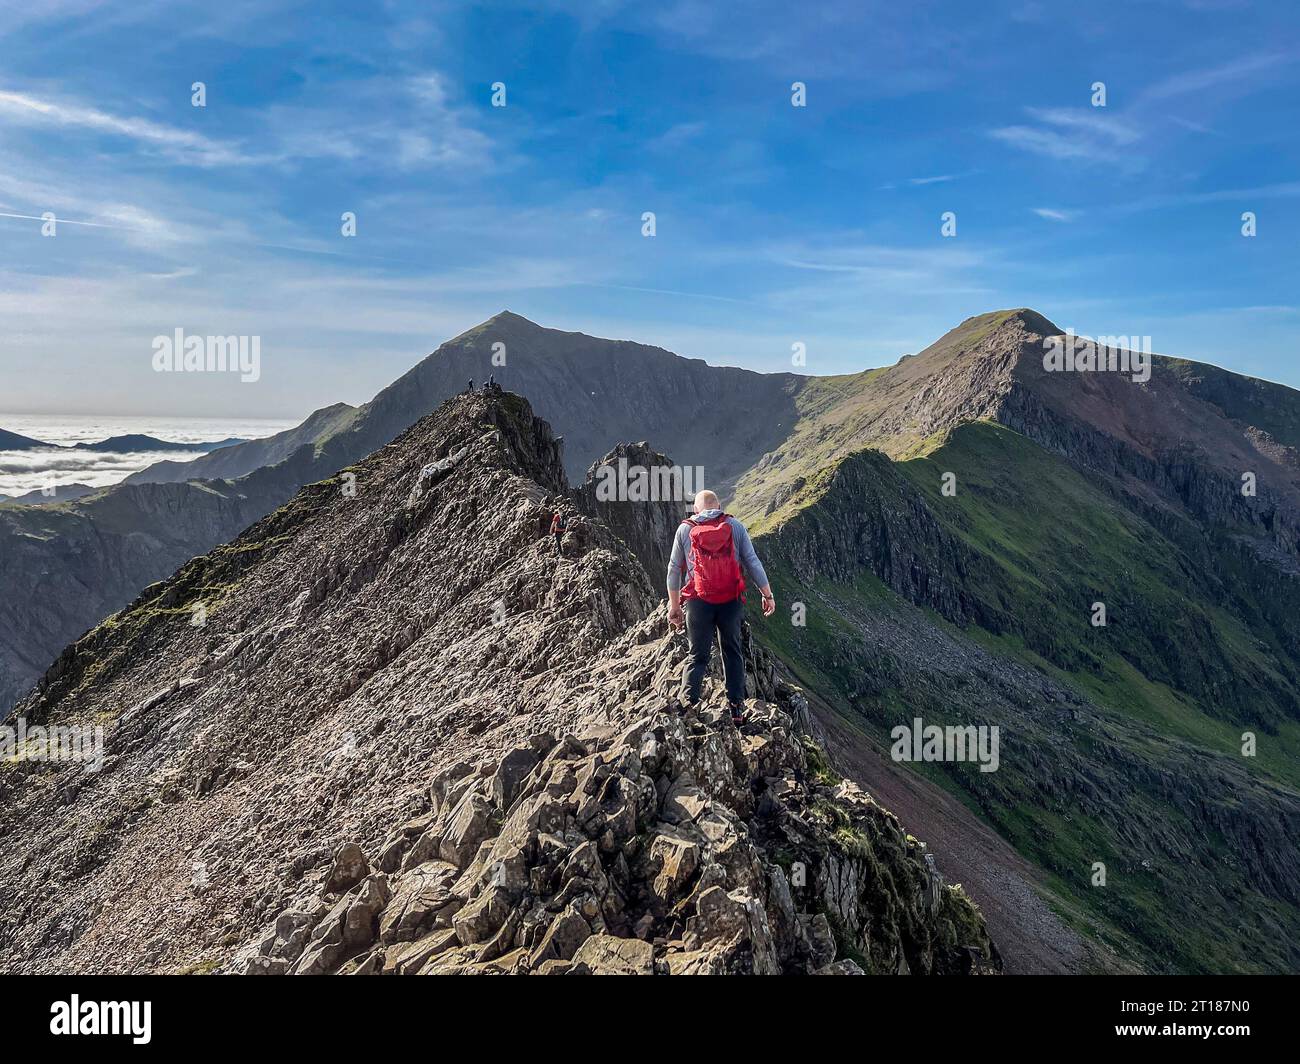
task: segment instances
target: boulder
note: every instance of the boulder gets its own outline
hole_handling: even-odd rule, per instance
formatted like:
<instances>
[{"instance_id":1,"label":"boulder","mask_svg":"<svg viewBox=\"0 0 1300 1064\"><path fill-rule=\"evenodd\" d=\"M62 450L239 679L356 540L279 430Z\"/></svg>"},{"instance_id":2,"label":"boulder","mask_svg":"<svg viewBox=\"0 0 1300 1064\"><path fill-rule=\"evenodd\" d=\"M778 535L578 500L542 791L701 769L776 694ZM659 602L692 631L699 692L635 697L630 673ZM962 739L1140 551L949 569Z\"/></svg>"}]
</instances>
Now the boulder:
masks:
<instances>
[{"instance_id":1,"label":"boulder","mask_svg":"<svg viewBox=\"0 0 1300 1064\"><path fill-rule=\"evenodd\" d=\"M490 803L472 790L464 796L454 810L446 831L440 841L439 854L443 860L459 868L464 868L475 855L481 843L493 834L496 822L495 811Z\"/></svg>"},{"instance_id":2,"label":"boulder","mask_svg":"<svg viewBox=\"0 0 1300 1064\"><path fill-rule=\"evenodd\" d=\"M572 906L567 908L554 919L529 958L534 968L549 960L556 959L568 962L592 933L591 924Z\"/></svg>"},{"instance_id":3,"label":"boulder","mask_svg":"<svg viewBox=\"0 0 1300 1064\"><path fill-rule=\"evenodd\" d=\"M683 775L678 777L673 783L663 801L662 817L670 823L677 824L691 823L709 807L709 798L691 776Z\"/></svg>"},{"instance_id":4,"label":"boulder","mask_svg":"<svg viewBox=\"0 0 1300 1064\"><path fill-rule=\"evenodd\" d=\"M386 974L396 974L403 975L416 974L428 960L460 945L457 933L452 929L440 929L412 942L397 944L386 949L382 971Z\"/></svg>"},{"instance_id":5,"label":"boulder","mask_svg":"<svg viewBox=\"0 0 1300 1064\"><path fill-rule=\"evenodd\" d=\"M658 870L651 886L652 894L665 904L670 904L691 880L700 864L700 847L691 840L668 834L658 834L649 847L649 860Z\"/></svg>"},{"instance_id":6,"label":"boulder","mask_svg":"<svg viewBox=\"0 0 1300 1064\"><path fill-rule=\"evenodd\" d=\"M652 944L633 938L618 938L610 935L600 934L589 937L577 951L573 958L574 967L584 967L593 975L654 975L654 950Z\"/></svg>"},{"instance_id":7,"label":"boulder","mask_svg":"<svg viewBox=\"0 0 1300 1064\"><path fill-rule=\"evenodd\" d=\"M539 761L540 757L538 750L531 745L516 748L505 754L491 778L489 786L493 803L503 811L508 810L518 794L522 785Z\"/></svg>"},{"instance_id":8,"label":"boulder","mask_svg":"<svg viewBox=\"0 0 1300 1064\"><path fill-rule=\"evenodd\" d=\"M452 916L452 924L462 945L466 946L487 941L492 936L504 925L512 909L508 896L503 890L490 886Z\"/></svg>"},{"instance_id":9,"label":"boulder","mask_svg":"<svg viewBox=\"0 0 1300 1064\"><path fill-rule=\"evenodd\" d=\"M415 940L433 928L450 926L452 916L463 906L463 900L452 893L451 887L458 874L456 867L444 862L433 861L423 866L401 880L381 918L379 928L379 940L386 944Z\"/></svg>"},{"instance_id":10,"label":"boulder","mask_svg":"<svg viewBox=\"0 0 1300 1064\"><path fill-rule=\"evenodd\" d=\"M333 859L333 863L324 883L323 890L327 893L345 893L367 876L371 871L369 862L360 846L355 843L347 843L338 850Z\"/></svg>"}]
</instances>

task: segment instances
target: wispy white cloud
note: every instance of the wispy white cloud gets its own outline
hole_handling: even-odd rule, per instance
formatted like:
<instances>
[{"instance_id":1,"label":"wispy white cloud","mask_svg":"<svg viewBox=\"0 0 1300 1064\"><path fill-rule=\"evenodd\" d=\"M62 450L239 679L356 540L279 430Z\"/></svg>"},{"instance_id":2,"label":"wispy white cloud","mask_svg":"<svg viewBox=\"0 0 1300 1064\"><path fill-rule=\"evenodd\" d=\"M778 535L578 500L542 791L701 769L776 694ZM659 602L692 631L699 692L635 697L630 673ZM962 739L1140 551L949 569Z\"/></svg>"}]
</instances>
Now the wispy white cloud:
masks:
<instances>
[{"instance_id":1,"label":"wispy white cloud","mask_svg":"<svg viewBox=\"0 0 1300 1064\"><path fill-rule=\"evenodd\" d=\"M369 164L388 163L403 170L463 168L482 168L495 156L492 140L472 124L464 107L454 103L440 74L428 72L407 78L377 78L347 85L345 97L338 90L321 88L304 102L267 107L254 116L259 151L249 151L240 143L226 141L145 117L116 114L76 100L46 98L32 93L0 89L0 118L25 127L69 129L116 139L180 165L204 167L271 165L300 160L332 158Z\"/></svg>"},{"instance_id":2,"label":"wispy white cloud","mask_svg":"<svg viewBox=\"0 0 1300 1064\"><path fill-rule=\"evenodd\" d=\"M1032 213L1049 220L1060 222L1069 222L1074 220L1078 216L1079 212L1071 210L1037 207L1039 208L1031 208Z\"/></svg>"},{"instance_id":3,"label":"wispy white cloud","mask_svg":"<svg viewBox=\"0 0 1300 1064\"><path fill-rule=\"evenodd\" d=\"M646 142L646 150L653 152L669 152L679 150L700 137L707 128L705 123L698 121L689 121L675 124L659 135Z\"/></svg>"},{"instance_id":4,"label":"wispy white cloud","mask_svg":"<svg viewBox=\"0 0 1300 1064\"><path fill-rule=\"evenodd\" d=\"M1124 118L1099 111L1061 108L1026 108L1027 113L1038 124L1030 125L1021 124L996 128L989 133L992 137L1017 148L1060 160L1070 160L1087 158L1112 159L1119 157L1120 150L1137 142L1141 136L1139 129Z\"/></svg>"},{"instance_id":5,"label":"wispy white cloud","mask_svg":"<svg viewBox=\"0 0 1300 1064\"><path fill-rule=\"evenodd\" d=\"M1256 201L1275 199L1288 199L1300 197L1300 180L1252 187L1204 190L1195 192L1157 194L1113 206L1110 210L1119 215L1149 210L1226 202L1236 202L1246 206Z\"/></svg>"},{"instance_id":6,"label":"wispy white cloud","mask_svg":"<svg viewBox=\"0 0 1300 1064\"><path fill-rule=\"evenodd\" d=\"M390 165L404 171L438 169L460 173L477 172L508 161L492 137L479 129L467 105L454 100L442 75L428 70L422 74L401 78L384 77L349 83L344 87L316 86L308 103L281 104L268 108L263 115L275 158L281 161L300 159L336 159L365 166Z\"/></svg>"},{"instance_id":7,"label":"wispy white cloud","mask_svg":"<svg viewBox=\"0 0 1300 1064\"><path fill-rule=\"evenodd\" d=\"M979 171L968 171L968 172L927 176L921 176L911 177L901 182L891 182L877 187L879 191L896 190L901 185L912 187L923 187L938 184L944 184L964 179L973 175Z\"/></svg>"},{"instance_id":8,"label":"wispy white cloud","mask_svg":"<svg viewBox=\"0 0 1300 1064\"><path fill-rule=\"evenodd\" d=\"M1271 52L1244 56L1215 66L1190 70L1155 82L1138 92L1124 111L1111 107L1064 108L1025 108L1032 121L990 129L989 136L1019 149L1061 161L1092 158L1110 160L1131 171L1145 167L1145 158L1129 150L1173 127L1197 133L1213 132L1201 119L1204 112L1235 96L1256 91L1281 69L1300 60L1295 53ZM1199 109L1196 117L1172 113L1179 101L1189 96L1195 100Z\"/></svg>"},{"instance_id":9,"label":"wispy white cloud","mask_svg":"<svg viewBox=\"0 0 1300 1064\"><path fill-rule=\"evenodd\" d=\"M142 117L117 115L75 102L61 102L13 91L0 90L0 115L22 124L36 126L48 125L81 129L112 137L124 138L156 151L177 162L200 166L243 165L259 161L257 156L247 154L236 146L225 144L196 132L167 125Z\"/></svg>"},{"instance_id":10,"label":"wispy white cloud","mask_svg":"<svg viewBox=\"0 0 1300 1064\"><path fill-rule=\"evenodd\" d=\"M1232 87L1250 86L1260 80L1260 75L1269 74L1284 66L1300 61L1300 56L1293 52L1269 52L1240 57L1221 64L1184 72L1159 81L1148 87L1139 94L1137 102L1138 107L1158 101Z\"/></svg>"}]
</instances>

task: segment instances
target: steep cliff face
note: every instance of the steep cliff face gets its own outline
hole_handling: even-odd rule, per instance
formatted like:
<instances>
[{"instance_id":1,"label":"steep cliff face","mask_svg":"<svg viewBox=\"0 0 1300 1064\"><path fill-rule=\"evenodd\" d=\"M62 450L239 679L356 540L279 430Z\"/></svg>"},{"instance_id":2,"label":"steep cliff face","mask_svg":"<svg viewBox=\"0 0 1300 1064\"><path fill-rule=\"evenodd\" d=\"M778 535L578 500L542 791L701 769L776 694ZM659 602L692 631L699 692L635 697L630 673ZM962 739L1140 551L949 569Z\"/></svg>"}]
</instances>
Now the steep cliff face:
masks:
<instances>
[{"instance_id":1,"label":"steep cliff face","mask_svg":"<svg viewBox=\"0 0 1300 1064\"><path fill-rule=\"evenodd\" d=\"M978 913L960 891L942 884L922 848L866 796L832 778L798 726L803 702L758 649L749 649L753 722L737 732L722 712L680 718L674 698L685 646L667 631L641 564L600 521L575 512L561 553L546 536L551 511L567 490L559 443L517 395L459 397L363 462L303 491L228 546L191 562L66 650L18 712L30 725L105 726L103 771L24 754L0 769L0 968L23 971L331 970L736 971L978 971L999 966Z\"/></svg>"},{"instance_id":2,"label":"steep cliff face","mask_svg":"<svg viewBox=\"0 0 1300 1064\"><path fill-rule=\"evenodd\" d=\"M652 586L658 588L663 586L673 538L682 519L689 511L694 491L707 485L695 485L672 460L643 443L621 443L590 467L582 484L573 490L573 496L580 509L598 518L624 542L642 562Z\"/></svg>"},{"instance_id":3,"label":"steep cliff face","mask_svg":"<svg viewBox=\"0 0 1300 1064\"><path fill-rule=\"evenodd\" d=\"M1042 367L1046 335L1027 328L1020 337L1013 384L1004 394L993 417L1023 435L1149 503L1175 504L1201 524L1236 531L1254 540L1262 558L1290 557L1282 566L1293 571L1300 565L1300 468L1290 427L1300 423L1300 395L1288 388L1154 355L1150 382L1138 382L1121 373L1052 373ZM1284 434L1282 440L1274 438L1269 427Z\"/></svg>"},{"instance_id":4,"label":"steep cliff face","mask_svg":"<svg viewBox=\"0 0 1300 1064\"><path fill-rule=\"evenodd\" d=\"M197 485L137 485L70 505L0 507L0 585L5 589L0 605L0 717L24 694L57 653L95 622L130 601L145 585L168 576L197 553L230 539L293 491L270 483L264 492L248 493L229 484Z\"/></svg>"}]
</instances>

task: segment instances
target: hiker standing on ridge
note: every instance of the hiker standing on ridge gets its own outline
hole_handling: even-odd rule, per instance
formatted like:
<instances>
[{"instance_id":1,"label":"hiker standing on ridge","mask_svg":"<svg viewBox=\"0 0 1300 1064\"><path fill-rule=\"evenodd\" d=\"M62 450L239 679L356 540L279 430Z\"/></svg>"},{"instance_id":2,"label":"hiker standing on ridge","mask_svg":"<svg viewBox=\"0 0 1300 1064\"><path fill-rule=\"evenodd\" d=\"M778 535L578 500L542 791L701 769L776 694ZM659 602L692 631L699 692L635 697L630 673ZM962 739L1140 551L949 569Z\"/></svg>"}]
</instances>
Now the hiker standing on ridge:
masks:
<instances>
[{"instance_id":1,"label":"hiker standing on ridge","mask_svg":"<svg viewBox=\"0 0 1300 1064\"><path fill-rule=\"evenodd\" d=\"M561 513L557 511L553 516L550 527L550 534L552 535L556 548L557 555L562 555L562 538L566 529L566 523Z\"/></svg>"},{"instance_id":2,"label":"hiker standing on ridge","mask_svg":"<svg viewBox=\"0 0 1300 1064\"><path fill-rule=\"evenodd\" d=\"M691 651L686 680L686 696L689 707L698 702L711 654L715 630L719 633L728 701L733 723L739 726L744 720L745 679L741 643L745 582L742 569L761 590L763 615L770 616L775 612L775 598L744 524L722 510L716 493L706 490L695 495L692 516L684 520L677 529L668 568L669 621L675 628L685 624Z\"/></svg>"}]
</instances>

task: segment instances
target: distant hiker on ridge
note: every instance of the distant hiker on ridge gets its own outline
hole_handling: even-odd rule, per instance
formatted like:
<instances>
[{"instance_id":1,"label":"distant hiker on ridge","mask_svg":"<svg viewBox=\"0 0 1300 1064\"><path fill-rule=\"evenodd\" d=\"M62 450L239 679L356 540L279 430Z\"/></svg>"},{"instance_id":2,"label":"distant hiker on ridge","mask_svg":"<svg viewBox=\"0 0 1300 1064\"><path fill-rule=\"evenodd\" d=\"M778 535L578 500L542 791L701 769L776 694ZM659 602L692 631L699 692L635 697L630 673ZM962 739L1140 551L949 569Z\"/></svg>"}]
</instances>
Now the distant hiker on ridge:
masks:
<instances>
[{"instance_id":1,"label":"distant hiker on ridge","mask_svg":"<svg viewBox=\"0 0 1300 1064\"><path fill-rule=\"evenodd\" d=\"M692 515L678 526L666 577L669 600L668 621L676 628L685 623L691 652L686 679L686 700L691 707L698 702L711 655L715 630L719 633L728 701L733 722L739 726L744 720L745 679L741 645L745 582L741 568L761 590L763 615L770 616L775 612L775 598L744 524L722 511L716 493L704 489L695 496Z\"/></svg>"},{"instance_id":2,"label":"distant hiker on ridge","mask_svg":"<svg viewBox=\"0 0 1300 1064\"><path fill-rule=\"evenodd\" d=\"M557 511L553 516L550 527L550 533L553 537L556 548L557 555L562 554L562 538L566 528L566 524L562 515Z\"/></svg>"}]
</instances>

